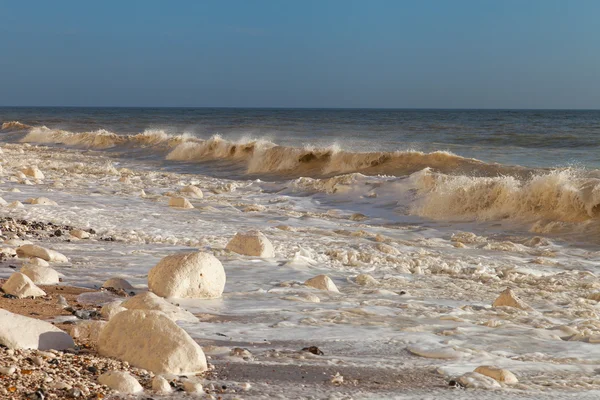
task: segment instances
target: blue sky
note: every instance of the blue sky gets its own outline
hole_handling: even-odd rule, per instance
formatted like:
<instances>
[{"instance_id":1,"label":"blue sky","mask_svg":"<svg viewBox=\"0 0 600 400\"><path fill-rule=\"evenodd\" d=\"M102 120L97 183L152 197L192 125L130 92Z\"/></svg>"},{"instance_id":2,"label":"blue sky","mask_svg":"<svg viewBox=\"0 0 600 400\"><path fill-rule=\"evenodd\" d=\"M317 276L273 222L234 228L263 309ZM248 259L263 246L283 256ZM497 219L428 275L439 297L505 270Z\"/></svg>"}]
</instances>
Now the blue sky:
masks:
<instances>
[{"instance_id":1,"label":"blue sky","mask_svg":"<svg viewBox=\"0 0 600 400\"><path fill-rule=\"evenodd\" d=\"M600 108L600 1L570 0L444 0L403 0L201 1L0 1L0 105L149 106L465 108Z\"/></svg>"}]
</instances>

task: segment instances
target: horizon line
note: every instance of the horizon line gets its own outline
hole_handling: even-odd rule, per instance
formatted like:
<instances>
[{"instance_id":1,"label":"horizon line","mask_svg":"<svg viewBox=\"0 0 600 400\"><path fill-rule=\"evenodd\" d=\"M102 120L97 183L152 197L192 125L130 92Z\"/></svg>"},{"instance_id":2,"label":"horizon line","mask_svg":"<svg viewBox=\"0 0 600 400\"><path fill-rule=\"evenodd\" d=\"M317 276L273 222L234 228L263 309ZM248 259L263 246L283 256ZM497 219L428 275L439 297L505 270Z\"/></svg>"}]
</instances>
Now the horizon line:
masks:
<instances>
[{"instance_id":1,"label":"horizon line","mask_svg":"<svg viewBox=\"0 0 600 400\"><path fill-rule=\"evenodd\" d=\"M86 105L82 106L64 105L0 105L0 109L3 108L75 108L86 109L95 108L100 109L104 108L141 109L235 109L258 110L424 110L441 111L445 110L452 111L600 111L600 108L497 108L485 107L481 108L459 107L298 107L276 106L121 106L110 106L106 105L98 106L92 106Z\"/></svg>"}]
</instances>

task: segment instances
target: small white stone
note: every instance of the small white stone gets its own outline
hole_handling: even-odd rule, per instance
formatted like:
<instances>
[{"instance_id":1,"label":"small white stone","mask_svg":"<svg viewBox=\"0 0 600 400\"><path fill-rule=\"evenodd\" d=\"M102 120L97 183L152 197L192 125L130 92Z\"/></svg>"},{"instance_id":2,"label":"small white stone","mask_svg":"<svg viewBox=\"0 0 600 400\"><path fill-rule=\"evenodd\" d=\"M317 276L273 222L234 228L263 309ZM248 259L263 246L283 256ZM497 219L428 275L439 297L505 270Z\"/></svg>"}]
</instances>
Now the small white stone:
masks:
<instances>
[{"instance_id":1,"label":"small white stone","mask_svg":"<svg viewBox=\"0 0 600 400\"><path fill-rule=\"evenodd\" d=\"M205 196L203 196L203 192L197 187L193 185L188 185L179 190L179 192L191 198L201 199Z\"/></svg>"},{"instance_id":2,"label":"small white stone","mask_svg":"<svg viewBox=\"0 0 600 400\"><path fill-rule=\"evenodd\" d=\"M19 201L14 201L10 203L5 207L16 209L24 208L25 206Z\"/></svg>"},{"instance_id":3,"label":"small white stone","mask_svg":"<svg viewBox=\"0 0 600 400\"><path fill-rule=\"evenodd\" d=\"M108 288L128 290L133 290L134 288L127 280L120 278L110 278L101 286L104 288Z\"/></svg>"},{"instance_id":4,"label":"small white stone","mask_svg":"<svg viewBox=\"0 0 600 400\"><path fill-rule=\"evenodd\" d=\"M468 388L485 389L496 389L501 388L501 385L494 379L479 373L475 372L469 372L456 379L463 386Z\"/></svg>"},{"instance_id":5,"label":"small white stone","mask_svg":"<svg viewBox=\"0 0 600 400\"><path fill-rule=\"evenodd\" d=\"M79 239L86 239L90 238L90 234L87 232L80 229L75 229L70 231L70 235Z\"/></svg>"},{"instance_id":6,"label":"small white stone","mask_svg":"<svg viewBox=\"0 0 600 400\"><path fill-rule=\"evenodd\" d=\"M169 200L169 207L188 209L193 209L194 207L186 198L182 197L171 197Z\"/></svg>"},{"instance_id":7,"label":"small white stone","mask_svg":"<svg viewBox=\"0 0 600 400\"><path fill-rule=\"evenodd\" d=\"M157 375L153 378L152 383L152 390L158 393L167 394L165 393L169 393L173 390L172 389L168 381L163 377L159 375Z\"/></svg>"},{"instance_id":8,"label":"small white stone","mask_svg":"<svg viewBox=\"0 0 600 400\"><path fill-rule=\"evenodd\" d=\"M273 245L263 233L255 230L242 233L244 232L238 232L229 242L226 247L226 249L239 254L263 258L274 258L275 256Z\"/></svg>"},{"instance_id":9,"label":"small white stone","mask_svg":"<svg viewBox=\"0 0 600 400\"><path fill-rule=\"evenodd\" d=\"M493 303L492 306L497 307L505 306L512 307L524 310L531 310L532 308L523 301L509 288L505 289Z\"/></svg>"},{"instance_id":10,"label":"small white stone","mask_svg":"<svg viewBox=\"0 0 600 400\"><path fill-rule=\"evenodd\" d=\"M27 200L26 202L33 205L41 205L51 206L55 206L59 205L56 202L45 197L40 197L38 198L32 198Z\"/></svg>"},{"instance_id":11,"label":"small white stone","mask_svg":"<svg viewBox=\"0 0 600 400\"><path fill-rule=\"evenodd\" d=\"M304 282L305 285L316 288L316 289L335 292L340 292L332 280L326 275L319 275Z\"/></svg>"},{"instance_id":12,"label":"small white stone","mask_svg":"<svg viewBox=\"0 0 600 400\"><path fill-rule=\"evenodd\" d=\"M28 276L35 284L46 285L53 285L59 283L59 276L57 271L49 267L45 267L32 265L28 264L23 266L20 270L20 272Z\"/></svg>"},{"instance_id":13,"label":"small white stone","mask_svg":"<svg viewBox=\"0 0 600 400\"><path fill-rule=\"evenodd\" d=\"M110 371L103 374L98 377L98 382L103 385L107 386L112 389L118 392L123 393L130 394L134 394L143 392L143 387L139 383L133 376L126 372L120 371Z\"/></svg>"},{"instance_id":14,"label":"small white stone","mask_svg":"<svg viewBox=\"0 0 600 400\"><path fill-rule=\"evenodd\" d=\"M35 257L40 258L46 261L51 262L60 262L58 263L68 262L67 257L60 253L53 250L47 249L36 245L28 244L19 247L16 251L17 251L18 256L22 258L26 257L30 258Z\"/></svg>"},{"instance_id":15,"label":"small white stone","mask_svg":"<svg viewBox=\"0 0 600 400\"><path fill-rule=\"evenodd\" d=\"M518 380L514 374L508 370L492 366L480 366L473 371L494 379L499 382L501 382L510 385L518 383Z\"/></svg>"},{"instance_id":16,"label":"small white stone","mask_svg":"<svg viewBox=\"0 0 600 400\"><path fill-rule=\"evenodd\" d=\"M20 171L24 174L23 175L31 177L37 179L44 179L45 177L41 170L36 166L28 166Z\"/></svg>"},{"instance_id":17,"label":"small white stone","mask_svg":"<svg viewBox=\"0 0 600 400\"><path fill-rule=\"evenodd\" d=\"M8 367L0 367L0 375L4 375L8 376L14 374L16 371L16 367L12 366Z\"/></svg>"},{"instance_id":18,"label":"small white stone","mask_svg":"<svg viewBox=\"0 0 600 400\"><path fill-rule=\"evenodd\" d=\"M190 380L185 380L183 383L184 390L188 393L200 393L203 391L203 387L201 383Z\"/></svg>"}]
</instances>

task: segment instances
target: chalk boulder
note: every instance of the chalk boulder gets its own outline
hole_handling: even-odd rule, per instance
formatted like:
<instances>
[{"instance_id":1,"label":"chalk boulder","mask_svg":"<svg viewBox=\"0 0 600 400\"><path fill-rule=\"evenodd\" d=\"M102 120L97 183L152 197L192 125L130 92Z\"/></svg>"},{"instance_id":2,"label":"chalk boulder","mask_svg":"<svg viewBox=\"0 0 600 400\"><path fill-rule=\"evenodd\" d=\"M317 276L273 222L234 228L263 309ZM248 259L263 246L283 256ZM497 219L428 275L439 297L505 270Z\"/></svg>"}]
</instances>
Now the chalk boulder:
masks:
<instances>
[{"instance_id":1,"label":"chalk boulder","mask_svg":"<svg viewBox=\"0 0 600 400\"><path fill-rule=\"evenodd\" d=\"M0 344L13 349L63 350L76 347L73 340L67 333L47 322L15 314L0 308Z\"/></svg>"},{"instance_id":2,"label":"chalk boulder","mask_svg":"<svg viewBox=\"0 0 600 400\"><path fill-rule=\"evenodd\" d=\"M134 394L143 392L143 388L137 380L130 374L126 372L122 371L110 371L103 374L98 377L98 381L99 383L108 387L111 389L124 394Z\"/></svg>"},{"instance_id":3,"label":"chalk boulder","mask_svg":"<svg viewBox=\"0 0 600 400\"><path fill-rule=\"evenodd\" d=\"M169 200L169 206L171 207L187 209L193 209L194 207L186 198L182 197L171 197Z\"/></svg>"},{"instance_id":4,"label":"chalk boulder","mask_svg":"<svg viewBox=\"0 0 600 400\"><path fill-rule=\"evenodd\" d=\"M21 273L29 277L33 283L43 285L51 285L59 283L59 276L57 271L49 267L39 266L29 264L23 266L20 270Z\"/></svg>"},{"instance_id":5,"label":"chalk boulder","mask_svg":"<svg viewBox=\"0 0 600 400\"><path fill-rule=\"evenodd\" d=\"M174 321L179 321L198 322L198 318L189 312L184 310L177 306L170 303L164 299L151 292L144 292L130 298L122 303L120 306L130 310L136 309L141 310L150 310L161 311L169 318Z\"/></svg>"},{"instance_id":6,"label":"chalk boulder","mask_svg":"<svg viewBox=\"0 0 600 400\"><path fill-rule=\"evenodd\" d=\"M13 201L7 205L7 208L17 209L24 208L24 205L19 201Z\"/></svg>"},{"instance_id":7,"label":"chalk boulder","mask_svg":"<svg viewBox=\"0 0 600 400\"><path fill-rule=\"evenodd\" d=\"M319 275L304 282L305 285L321 290L336 292L340 292L332 280L326 275Z\"/></svg>"},{"instance_id":8,"label":"chalk boulder","mask_svg":"<svg viewBox=\"0 0 600 400\"><path fill-rule=\"evenodd\" d=\"M473 371L475 372L489 377L499 382L506 383L504 384L510 385L518 383L518 380L514 374L510 371L505 369L499 368L492 366L480 366Z\"/></svg>"},{"instance_id":9,"label":"chalk boulder","mask_svg":"<svg viewBox=\"0 0 600 400\"><path fill-rule=\"evenodd\" d=\"M126 291L131 290L135 289L134 288L127 280L120 278L110 278L101 286L104 288L122 289Z\"/></svg>"},{"instance_id":10,"label":"chalk boulder","mask_svg":"<svg viewBox=\"0 0 600 400\"><path fill-rule=\"evenodd\" d=\"M263 258L274 258L275 256L274 249L272 243L268 240L264 234L259 231L253 230L244 233L238 232L229 242L226 247L226 249L239 254L244 255Z\"/></svg>"},{"instance_id":11,"label":"chalk boulder","mask_svg":"<svg viewBox=\"0 0 600 400\"><path fill-rule=\"evenodd\" d=\"M159 296L170 298L191 298L210 299L220 297L224 289L226 278L224 269L220 261L212 255L204 252L193 252L170 255L164 258L153 268L148 273L148 288Z\"/></svg>"},{"instance_id":12,"label":"chalk boulder","mask_svg":"<svg viewBox=\"0 0 600 400\"><path fill-rule=\"evenodd\" d=\"M18 247L16 251L18 256L22 258L26 257L29 258L37 257L49 262L55 262L59 263L68 262L68 258L62 254L53 250L44 248L40 246L29 244Z\"/></svg>"},{"instance_id":13,"label":"chalk boulder","mask_svg":"<svg viewBox=\"0 0 600 400\"><path fill-rule=\"evenodd\" d=\"M0 198L0 206L4 206L8 205L8 202L1 197Z\"/></svg>"},{"instance_id":14,"label":"chalk boulder","mask_svg":"<svg viewBox=\"0 0 600 400\"><path fill-rule=\"evenodd\" d=\"M32 280L28 276L24 274L19 272L14 272L1 288L6 293L20 298L45 296L46 294L43 290L36 286Z\"/></svg>"},{"instance_id":15,"label":"chalk boulder","mask_svg":"<svg viewBox=\"0 0 600 400\"><path fill-rule=\"evenodd\" d=\"M505 289L493 303L492 306L497 307L505 306L512 307L524 310L531 310L533 309L522 300L509 288Z\"/></svg>"},{"instance_id":16,"label":"chalk boulder","mask_svg":"<svg viewBox=\"0 0 600 400\"><path fill-rule=\"evenodd\" d=\"M20 171L26 176L28 176L37 179L45 179L45 177L41 170L36 166L29 166L25 168Z\"/></svg>"},{"instance_id":17,"label":"chalk boulder","mask_svg":"<svg viewBox=\"0 0 600 400\"><path fill-rule=\"evenodd\" d=\"M180 193L188 197L197 199L201 199L205 196L203 196L203 192L197 187L193 185L188 185L179 190Z\"/></svg>"},{"instance_id":18,"label":"chalk boulder","mask_svg":"<svg viewBox=\"0 0 600 400\"><path fill-rule=\"evenodd\" d=\"M200 346L180 327L163 313L159 311L147 310L128 310L117 314L111 319L102 331L98 345L98 350L100 355L119 359L127 362L136 367L146 369L158 374L194 374L208 370L206 358Z\"/></svg>"},{"instance_id":19,"label":"chalk boulder","mask_svg":"<svg viewBox=\"0 0 600 400\"><path fill-rule=\"evenodd\" d=\"M99 339L102 329L106 326L107 322L103 321L90 320L88 321L82 321L70 326L69 332L72 337L77 339L84 340L88 340L97 343Z\"/></svg>"},{"instance_id":20,"label":"chalk boulder","mask_svg":"<svg viewBox=\"0 0 600 400\"><path fill-rule=\"evenodd\" d=\"M368 274L360 274L356 276L355 281L358 285L365 286L374 286L379 285L379 281L378 281L370 275Z\"/></svg>"}]
</instances>

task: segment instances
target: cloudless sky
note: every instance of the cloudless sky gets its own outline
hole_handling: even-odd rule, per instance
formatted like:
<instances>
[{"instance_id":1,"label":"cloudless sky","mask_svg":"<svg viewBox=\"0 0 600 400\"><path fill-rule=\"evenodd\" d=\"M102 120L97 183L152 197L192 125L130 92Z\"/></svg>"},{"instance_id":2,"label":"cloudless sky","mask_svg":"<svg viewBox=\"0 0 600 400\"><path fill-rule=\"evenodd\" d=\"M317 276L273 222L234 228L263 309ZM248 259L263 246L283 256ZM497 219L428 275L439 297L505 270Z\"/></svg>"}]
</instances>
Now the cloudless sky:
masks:
<instances>
[{"instance_id":1,"label":"cloudless sky","mask_svg":"<svg viewBox=\"0 0 600 400\"><path fill-rule=\"evenodd\" d=\"M84 1L56 1L0 0L0 105L147 106L308 107L475 108L600 108L600 1L592 0L363 0L306 0Z\"/></svg>"}]
</instances>

